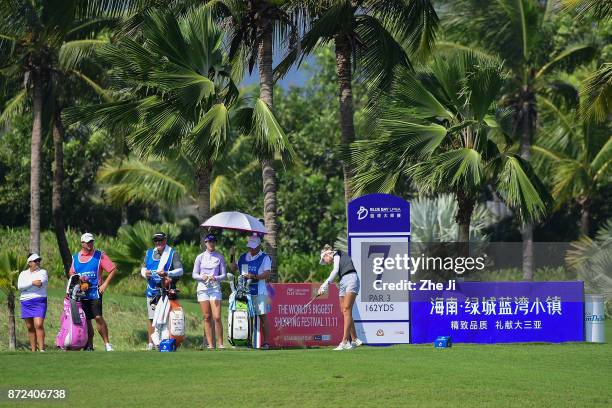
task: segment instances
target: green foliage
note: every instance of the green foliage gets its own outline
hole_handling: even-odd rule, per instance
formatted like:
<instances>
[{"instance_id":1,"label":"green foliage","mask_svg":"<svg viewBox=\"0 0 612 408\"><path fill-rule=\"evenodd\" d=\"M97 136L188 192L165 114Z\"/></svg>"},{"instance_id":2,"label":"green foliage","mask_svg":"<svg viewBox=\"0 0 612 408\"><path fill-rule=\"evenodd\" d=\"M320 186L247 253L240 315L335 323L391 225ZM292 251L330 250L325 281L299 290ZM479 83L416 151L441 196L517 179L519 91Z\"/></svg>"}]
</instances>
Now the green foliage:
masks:
<instances>
[{"instance_id":1,"label":"green foliage","mask_svg":"<svg viewBox=\"0 0 612 408\"><path fill-rule=\"evenodd\" d=\"M311 253L281 253L278 271L279 275L279 282L288 283L315 282L321 282L326 279L331 271L329 266L319 265L319 253L318 248L312 248Z\"/></svg>"},{"instance_id":2,"label":"green foliage","mask_svg":"<svg viewBox=\"0 0 612 408\"><path fill-rule=\"evenodd\" d=\"M117 277L119 279L132 275L139 275L143 259L147 249L153 247L152 238L154 233L160 231L165 232L171 240L179 234L180 230L178 226L170 224L154 225L144 221L140 221L133 225L127 225L123 226L118 230L117 237L113 245L107 249L107 253L116 265L118 270Z\"/></svg>"},{"instance_id":3,"label":"green foliage","mask_svg":"<svg viewBox=\"0 0 612 408\"><path fill-rule=\"evenodd\" d=\"M505 74L500 61L469 51L459 51L443 56L437 56L428 67L413 73L404 69L398 70L392 92L380 97L378 106L371 111L371 118L378 123L379 138L354 142L349 151L350 159L356 171L355 184L357 192L376 191L389 192L394 190L400 176L409 177L424 195L447 192L466 197L473 202L481 195L488 184L495 185L503 200L523 219L541 219L546 212L549 199L547 192L526 161L508 152L505 144L497 144L501 130L499 122L503 120L504 111L496 110L496 99L504 84Z\"/></svg>"},{"instance_id":4,"label":"green foliage","mask_svg":"<svg viewBox=\"0 0 612 408\"><path fill-rule=\"evenodd\" d=\"M19 257L17 253L9 249L4 248L0 253L0 290L6 294L7 296L13 294L17 291L17 280L23 264L21 257Z\"/></svg>"}]
</instances>

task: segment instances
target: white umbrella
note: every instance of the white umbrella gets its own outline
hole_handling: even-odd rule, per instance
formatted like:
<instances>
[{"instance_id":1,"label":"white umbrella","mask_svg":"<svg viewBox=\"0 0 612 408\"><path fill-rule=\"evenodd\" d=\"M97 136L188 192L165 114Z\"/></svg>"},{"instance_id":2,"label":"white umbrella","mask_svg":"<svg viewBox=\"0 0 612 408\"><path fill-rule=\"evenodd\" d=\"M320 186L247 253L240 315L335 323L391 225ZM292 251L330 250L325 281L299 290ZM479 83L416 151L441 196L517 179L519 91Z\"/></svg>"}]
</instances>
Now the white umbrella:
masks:
<instances>
[{"instance_id":1,"label":"white umbrella","mask_svg":"<svg viewBox=\"0 0 612 408\"><path fill-rule=\"evenodd\" d=\"M235 211L229 211L220 213L213 216L200 225L206 227L229 229L246 232L250 232L263 234L267 234L267 229L258 219L250 215Z\"/></svg>"}]
</instances>

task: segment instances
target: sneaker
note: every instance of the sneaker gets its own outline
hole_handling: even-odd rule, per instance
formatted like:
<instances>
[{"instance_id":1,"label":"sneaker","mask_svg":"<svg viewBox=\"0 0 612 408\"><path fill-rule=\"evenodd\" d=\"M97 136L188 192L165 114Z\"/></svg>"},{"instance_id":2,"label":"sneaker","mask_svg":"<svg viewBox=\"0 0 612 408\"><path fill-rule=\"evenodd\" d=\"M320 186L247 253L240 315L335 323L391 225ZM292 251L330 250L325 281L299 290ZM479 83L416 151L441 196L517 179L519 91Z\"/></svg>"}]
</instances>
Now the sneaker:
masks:
<instances>
[{"instance_id":1,"label":"sneaker","mask_svg":"<svg viewBox=\"0 0 612 408\"><path fill-rule=\"evenodd\" d=\"M345 344L345 342L341 342L337 347L332 350L336 351L349 350L353 348L353 347L350 342L347 341Z\"/></svg>"},{"instance_id":2,"label":"sneaker","mask_svg":"<svg viewBox=\"0 0 612 408\"><path fill-rule=\"evenodd\" d=\"M225 349L224 345L222 344L217 347L219 349Z\"/></svg>"},{"instance_id":3,"label":"sneaker","mask_svg":"<svg viewBox=\"0 0 612 408\"><path fill-rule=\"evenodd\" d=\"M93 352L94 350L93 346L88 346L83 350L86 351Z\"/></svg>"},{"instance_id":4,"label":"sneaker","mask_svg":"<svg viewBox=\"0 0 612 408\"><path fill-rule=\"evenodd\" d=\"M268 344L266 343L264 343L261 347L260 349L263 350L269 350L270 348Z\"/></svg>"},{"instance_id":5,"label":"sneaker","mask_svg":"<svg viewBox=\"0 0 612 408\"><path fill-rule=\"evenodd\" d=\"M46 352L46 350L44 349L39 349L39 352Z\"/></svg>"},{"instance_id":6,"label":"sneaker","mask_svg":"<svg viewBox=\"0 0 612 408\"><path fill-rule=\"evenodd\" d=\"M147 351L152 351L154 348L154 343L148 343L147 347Z\"/></svg>"},{"instance_id":7,"label":"sneaker","mask_svg":"<svg viewBox=\"0 0 612 408\"><path fill-rule=\"evenodd\" d=\"M105 346L105 350L108 352L113 351L112 345L110 343L106 343Z\"/></svg>"},{"instance_id":8,"label":"sneaker","mask_svg":"<svg viewBox=\"0 0 612 408\"><path fill-rule=\"evenodd\" d=\"M212 350L215 348L211 345L207 345L206 347L207 348L205 349Z\"/></svg>"},{"instance_id":9,"label":"sneaker","mask_svg":"<svg viewBox=\"0 0 612 408\"><path fill-rule=\"evenodd\" d=\"M363 343L360 339L356 338L355 340L351 342L351 344L353 348L359 347L364 344Z\"/></svg>"}]
</instances>

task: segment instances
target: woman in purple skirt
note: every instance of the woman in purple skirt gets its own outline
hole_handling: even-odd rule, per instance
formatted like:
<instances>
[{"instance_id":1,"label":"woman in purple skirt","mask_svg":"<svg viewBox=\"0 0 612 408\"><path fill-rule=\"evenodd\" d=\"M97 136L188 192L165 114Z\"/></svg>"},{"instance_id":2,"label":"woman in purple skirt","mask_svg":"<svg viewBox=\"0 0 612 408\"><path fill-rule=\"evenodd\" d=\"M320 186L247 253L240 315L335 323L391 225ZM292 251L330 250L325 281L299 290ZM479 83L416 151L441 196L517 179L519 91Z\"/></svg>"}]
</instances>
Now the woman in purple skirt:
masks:
<instances>
[{"instance_id":1,"label":"woman in purple skirt","mask_svg":"<svg viewBox=\"0 0 612 408\"><path fill-rule=\"evenodd\" d=\"M21 315L27 327L31 351L35 352L37 349L43 353L45 350L45 339L44 320L46 315L47 303L47 294L48 274L46 270L40 268L41 257L34 253L28 257L27 262L29 268L21 272L18 279L18 290L20 291Z\"/></svg>"}]
</instances>

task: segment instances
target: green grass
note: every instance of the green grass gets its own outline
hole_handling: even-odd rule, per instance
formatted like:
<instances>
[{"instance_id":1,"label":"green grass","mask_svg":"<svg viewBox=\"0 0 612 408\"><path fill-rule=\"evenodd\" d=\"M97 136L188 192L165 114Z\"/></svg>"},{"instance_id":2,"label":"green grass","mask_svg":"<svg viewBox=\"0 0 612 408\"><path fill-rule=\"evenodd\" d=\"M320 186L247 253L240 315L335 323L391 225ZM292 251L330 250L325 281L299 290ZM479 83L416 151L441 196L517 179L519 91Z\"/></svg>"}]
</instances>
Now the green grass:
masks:
<instances>
[{"instance_id":1,"label":"green grass","mask_svg":"<svg viewBox=\"0 0 612 408\"><path fill-rule=\"evenodd\" d=\"M612 344L567 343L563 344L455 345L452 349L438 350L429 345L407 345L388 347L366 347L346 352L335 352L325 349L262 351L248 350L198 351L201 340L201 321L197 302L182 299L188 318L186 347L176 353L137 352L145 347L143 298L108 293L105 303L112 341L118 351L111 353L102 352L100 340L96 334L97 351L92 353L51 351L45 354L21 351L0 353L0 388L65 388L70 393L65 403L37 402L17 405L89 407L129 406L134 407L175 406L281 406L318 407L337 406L512 407L608 407L612 405ZM53 342L58 319L60 293L52 290L47 322L48 344ZM6 315L3 311L0 321L0 343L6 346ZM612 340L612 321L606 321L606 338ZM26 340L22 322L18 321L20 341ZM12 406L1 396L0 406Z\"/></svg>"}]
</instances>

